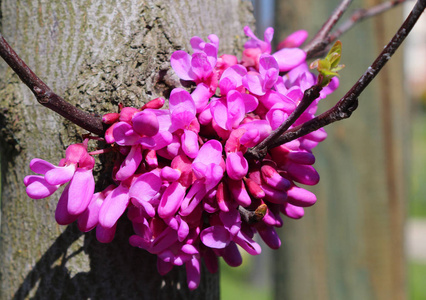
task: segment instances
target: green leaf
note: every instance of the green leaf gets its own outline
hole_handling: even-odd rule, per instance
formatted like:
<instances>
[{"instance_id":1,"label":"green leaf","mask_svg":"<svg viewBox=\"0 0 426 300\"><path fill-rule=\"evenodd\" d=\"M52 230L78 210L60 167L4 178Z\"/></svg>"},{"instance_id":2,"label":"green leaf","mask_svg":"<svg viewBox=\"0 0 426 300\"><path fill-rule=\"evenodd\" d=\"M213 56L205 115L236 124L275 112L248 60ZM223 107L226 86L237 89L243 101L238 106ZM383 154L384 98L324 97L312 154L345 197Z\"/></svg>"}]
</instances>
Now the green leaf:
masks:
<instances>
[{"instance_id":1,"label":"green leaf","mask_svg":"<svg viewBox=\"0 0 426 300\"><path fill-rule=\"evenodd\" d=\"M311 63L310 68L315 69L319 72L318 81L319 84L324 87L330 82L332 78L339 75L337 72L344 68L344 65L339 65L341 57L342 48L342 44L340 41L336 41L324 59L318 59Z\"/></svg>"}]
</instances>

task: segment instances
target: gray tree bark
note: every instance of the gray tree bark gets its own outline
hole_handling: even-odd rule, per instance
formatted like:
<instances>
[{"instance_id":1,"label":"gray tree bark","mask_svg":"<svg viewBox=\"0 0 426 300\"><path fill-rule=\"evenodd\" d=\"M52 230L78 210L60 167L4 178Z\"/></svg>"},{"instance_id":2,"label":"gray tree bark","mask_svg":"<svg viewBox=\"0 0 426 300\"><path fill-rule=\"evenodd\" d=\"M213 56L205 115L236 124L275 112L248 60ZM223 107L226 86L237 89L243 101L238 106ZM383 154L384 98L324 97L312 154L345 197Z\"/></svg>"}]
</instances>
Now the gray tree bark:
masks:
<instances>
[{"instance_id":1,"label":"gray tree bark","mask_svg":"<svg viewBox=\"0 0 426 300\"><path fill-rule=\"evenodd\" d=\"M167 95L179 81L170 69L169 59L172 52L178 49L190 50L189 39L196 35L206 38L209 33L216 33L220 38L220 53L237 53L244 41L243 26L253 22L249 1L213 1L109 0L47 1L25 0L0 0L0 30L21 57L55 92L82 109L97 114L115 111L118 103L139 107L148 100ZM109 244L99 244L93 233L81 234L74 224L67 227L58 226L54 220L54 211L60 192L47 199L35 201L28 198L23 183L24 176L30 173L28 165L32 158L39 157L57 164L69 143L78 142L83 131L37 103L33 95L4 62L0 60L0 109L2 194L1 202L0 287L0 299L219 299L218 275L211 275L203 270L200 287L191 293L187 288L185 270L176 268L163 278L156 271L156 257L142 250L130 246L127 239L131 232L131 225L122 219L114 241Z\"/></svg>"}]
</instances>

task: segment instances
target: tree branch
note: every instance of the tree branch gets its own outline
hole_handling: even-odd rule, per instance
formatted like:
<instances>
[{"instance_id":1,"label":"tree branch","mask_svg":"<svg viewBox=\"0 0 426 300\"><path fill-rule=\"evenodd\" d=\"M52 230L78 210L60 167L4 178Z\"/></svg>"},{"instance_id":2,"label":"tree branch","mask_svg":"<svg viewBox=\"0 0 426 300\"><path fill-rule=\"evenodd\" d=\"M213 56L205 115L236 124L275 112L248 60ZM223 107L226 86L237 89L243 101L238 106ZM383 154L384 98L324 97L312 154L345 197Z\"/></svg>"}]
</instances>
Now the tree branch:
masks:
<instances>
[{"instance_id":1,"label":"tree branch","mask_svg":"<svg viewBox=\"0 0 426 300\"><path fill-rule=\"evenodd\" d=\"M101 119L79 109L72 105L56 94L32 71L11 47L0 33L0 55L6 62L16 73L24 84L26 84L33 93L40 104L54 111L75 124L97 135L103 136L105 130Z\"/></svg>"},{"instance_id":2,"label":"tree branch","mask_svg":"<svg viewBox=\"0 0 426 300\"><path fill-rule=\"evenodd\" d=\"M323 25L321 29L317 33L303 49L307 54L307 59L314 57L317 53L321 53L331 42L329 33L336 24L352 2L352 0L343 0L339 5L333 12L328 19Z\"/></svg>"},{"instance_id":3,"label":"tree branch","mask_svg":"<svg viewBox=\"0 0 426 300\"><path fill-rule=\"evenodd\" d=\"M412 29L426 7L426 0L418 0L411 12L392 39L376 59L355 84L335 106L329 110L315 118L299 126L293 128L287 131L277 139L268 147L269 149L286 143L335 122L349 117L358 105L358 97L380 71L382 68L395 52Z\"/></svg>"},{"instance_id":4,"label":"tree branch","mask_svg":"<svg viewBox=\"0 0 426 300\"><path fill-rule=\"evenodd\" d=\"M384 2L372 7L365 9L359 9L354 11L350 18L349 18L337 29L330 35L330 43L332 43L354 26L356 24L368 18L375 16L384 12L398 5L408 1L409 0L394 0L392 1Z\"/></svg>"}]
</instances>

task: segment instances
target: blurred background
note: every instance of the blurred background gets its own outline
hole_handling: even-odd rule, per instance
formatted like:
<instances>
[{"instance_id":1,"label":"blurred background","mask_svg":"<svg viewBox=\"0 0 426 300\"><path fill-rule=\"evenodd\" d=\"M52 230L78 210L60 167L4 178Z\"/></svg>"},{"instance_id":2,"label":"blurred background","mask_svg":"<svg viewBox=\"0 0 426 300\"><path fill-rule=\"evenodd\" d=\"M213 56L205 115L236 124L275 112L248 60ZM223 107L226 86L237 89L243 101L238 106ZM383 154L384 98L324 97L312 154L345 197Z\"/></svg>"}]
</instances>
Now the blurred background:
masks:
<instances>
[{"instance_id":1,"label":"blurred background","mask_svg":"<svg viewBox=\"0 0 426 300\"><path fill-rule=\"evenodd\" d=\"M257 257L244 256L243 266L233 269L223 264L221 270L221 299L240 299L426 299L426 17L423 15L406 41L379 75L360 97L358 110L347 120L327 126L328 138L313 151L317 159L315 166L322 178L318 186L309 189L316 193L318 201L313 207L306 209L304 218L294 221L286 218L280 232L283 247L278 251L272 251L262 244L262 254ZM324 111L334 105L358 79L393 35L413 6L415 1L409 2L373 19L365 20L341 37L343 48L342 62L347 66L341 73L341 87L320 105L320 110ZM294 30L305 29L313 36L340 1L336 0L253 0L257 36L262 38L264 30L270 26L275 28L275 46ZM379 0L355 0L343 18L348 17L356 9L370 7L383 2Z\"/></svg>"}]
</instances>

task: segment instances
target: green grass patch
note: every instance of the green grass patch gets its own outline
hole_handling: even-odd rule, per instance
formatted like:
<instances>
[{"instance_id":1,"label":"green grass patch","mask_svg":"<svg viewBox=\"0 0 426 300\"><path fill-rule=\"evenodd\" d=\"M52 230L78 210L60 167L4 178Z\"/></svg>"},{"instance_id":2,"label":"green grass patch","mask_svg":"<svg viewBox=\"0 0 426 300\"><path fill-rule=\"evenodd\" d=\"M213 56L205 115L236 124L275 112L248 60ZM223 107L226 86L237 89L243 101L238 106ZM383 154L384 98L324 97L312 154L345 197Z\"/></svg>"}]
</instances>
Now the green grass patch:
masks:
<instances>
[{"instance_id":1,"label":"green grass patch","mask_svg":"<svg viewBox=\"0 0 426 300\"><path fill-rule=\"evenodd\" d=\"M409 299L414 300L422 300L426 299L426 263L422 263L410 262L409 265Z\"/></svg>"}]
</instances>

